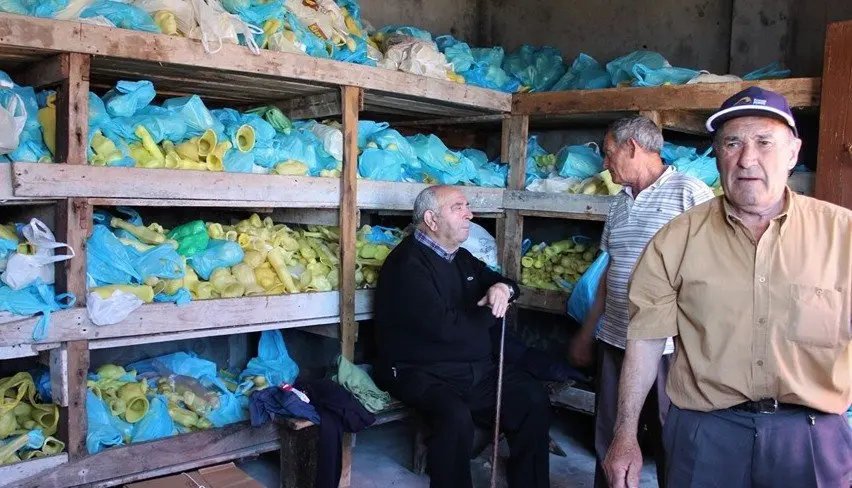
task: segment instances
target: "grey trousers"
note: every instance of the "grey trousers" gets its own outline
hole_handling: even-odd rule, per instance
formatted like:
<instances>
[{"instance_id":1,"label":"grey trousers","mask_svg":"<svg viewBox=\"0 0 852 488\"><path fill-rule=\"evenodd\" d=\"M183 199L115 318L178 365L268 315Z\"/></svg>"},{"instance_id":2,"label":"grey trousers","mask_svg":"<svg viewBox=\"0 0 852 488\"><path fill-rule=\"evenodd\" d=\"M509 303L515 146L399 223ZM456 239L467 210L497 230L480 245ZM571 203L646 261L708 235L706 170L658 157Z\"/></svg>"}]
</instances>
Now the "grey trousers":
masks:
<instances>
[{"instance_id":1,"label":"grey trousers","mask_svg":"<svg viewBox=\"0 0 852 488\"><path fill-rule=\"evenodd\" d=\"M773 414L759 414L730 410L699 412L681 409L672 405L664 429L664 441L666 450L667 482L669 486L680 488L849 488L852 471L852 430L844 416L821 413L805 409L783 410Z\"/></svg>"},{"instance_id":2,"label":"grey trousers","mask_svg":"<svg viewBox=\"0 0 852 488\"><path fill-rule=\"evenodd\" d=\"M602 465L613 438L618 405L618 391L625 351L601 341L597 341L597 375L595 429L595 447L596 455L595 488L607 488L608 484ZM664 355L658 369L657 380L647 396L639 422L648 427L649 440L652 447L657 469L659 488L667 488L664 481L665 465L665 455L663 445L663 428L670 405L670 401L665 391L666 379L671 365L672 355ZM668 485L672 488L680 488L676 485Z\"/></svg>"}]
</instances>

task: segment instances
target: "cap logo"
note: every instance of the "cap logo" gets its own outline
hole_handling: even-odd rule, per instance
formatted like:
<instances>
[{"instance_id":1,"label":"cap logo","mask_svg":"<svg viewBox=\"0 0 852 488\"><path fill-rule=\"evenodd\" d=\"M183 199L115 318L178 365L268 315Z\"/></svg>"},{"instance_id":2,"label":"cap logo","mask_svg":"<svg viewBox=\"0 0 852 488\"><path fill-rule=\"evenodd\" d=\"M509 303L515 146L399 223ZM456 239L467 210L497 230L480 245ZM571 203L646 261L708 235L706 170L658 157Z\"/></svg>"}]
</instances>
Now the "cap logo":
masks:
<instances>
[{"instance_id":1,"label":"cap logo","mask_svg":"<svg viewBox=\"0 0 852 488\"><path fill-rule=\"evenodd\" d=\"M752 98L747 96L745 96L734 103L734 105L752 104Z\"/></svg>"},{"instance_id":2,"label":"cap logo","mask_svg":"<svg viewBox=\"0 0 852 488\"><path fill-rule=\"evenodd\" d=\"M763 99L754 99L753 102L754 105L766 106L767 101Z\"/></svg>"}]
</instances>

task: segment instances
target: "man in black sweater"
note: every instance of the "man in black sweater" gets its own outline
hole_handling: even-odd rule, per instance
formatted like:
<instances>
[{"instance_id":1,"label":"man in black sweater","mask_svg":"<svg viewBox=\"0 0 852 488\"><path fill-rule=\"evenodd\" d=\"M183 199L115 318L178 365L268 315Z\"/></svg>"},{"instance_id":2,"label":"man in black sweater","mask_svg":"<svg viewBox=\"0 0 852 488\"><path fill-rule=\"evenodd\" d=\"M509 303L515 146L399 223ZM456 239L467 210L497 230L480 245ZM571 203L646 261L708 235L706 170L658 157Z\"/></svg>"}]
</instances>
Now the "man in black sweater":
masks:
<instances>
[{"instance_id":1,"label":"man in black sweater","mask_svg":"<svg viewBox=\"0 0 852 488\"><path fill-rule=\"evenodd\" d=\"M431 435L428 441L427 467L432 488L470 488L472 484L470 466L475 423L484 426L493 425L496 400L497 369L492 340L492 328L500 326L498 319L504 316L510 300L519 295L516 283L492 271L460 246L468 237L471 214L467 200L458 189L447 186L432 186L420 193L414 204L415 233L405 238L391 253L381 269L377 285L375 311L377 358L374 367L375 381L397 399L414 408L430 427ZM550 408L549 399L542 385L522 370L505 365L501 425L507 436L511 455L507 465L509 488L532 488L549 487L549 444Z\"/></svg>"}]
</instances>

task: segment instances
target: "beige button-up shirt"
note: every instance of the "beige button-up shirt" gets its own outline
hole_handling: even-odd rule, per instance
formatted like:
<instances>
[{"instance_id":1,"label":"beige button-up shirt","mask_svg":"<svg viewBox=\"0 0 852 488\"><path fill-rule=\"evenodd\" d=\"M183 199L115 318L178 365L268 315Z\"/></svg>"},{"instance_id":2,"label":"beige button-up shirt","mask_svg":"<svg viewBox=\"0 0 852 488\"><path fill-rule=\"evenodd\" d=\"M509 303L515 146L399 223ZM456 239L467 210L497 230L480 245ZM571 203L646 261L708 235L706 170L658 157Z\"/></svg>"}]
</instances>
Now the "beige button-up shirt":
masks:
<instances>
[{"instance_id":1,"label":"beige button-up shirt","mask_svg":"<svg viewBox=\"0 0 852 488\"><path fill-rule=\"evenodd\" d=\"M782 403L800 404L828 413L845 413L852 401L852 322L852 211L824 202L788 191L784 213L774 219L758 243L745 225L730 213L723 196L696 207L671 221L652 239L636 266L629 291L630 321L628 339L655 339L676 336L676 350L666 389L673 403L681 408L705 411L727 408L746 401L775 398Z\"/></svg>"}]
</instances>

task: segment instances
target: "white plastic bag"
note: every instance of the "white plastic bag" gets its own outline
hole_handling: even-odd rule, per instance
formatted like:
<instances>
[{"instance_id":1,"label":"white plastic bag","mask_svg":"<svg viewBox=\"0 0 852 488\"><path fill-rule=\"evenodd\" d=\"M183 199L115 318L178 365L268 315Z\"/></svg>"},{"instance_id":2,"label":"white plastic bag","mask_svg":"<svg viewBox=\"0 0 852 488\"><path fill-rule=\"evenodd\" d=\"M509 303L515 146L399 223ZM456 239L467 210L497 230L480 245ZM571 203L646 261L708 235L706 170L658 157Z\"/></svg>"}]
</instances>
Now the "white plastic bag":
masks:
<instances>
[{"instance_id":1,"label":"white plastic bag","mask_svg":"<svg viewBox=\"0 0 852 488\"><path fill-rule=\"evenodd\" d=\"M571 192L573 188L583 183L583 181L578 178L571 177L565 178L553 174L547 178L537 179L530 183L526 188L527 191L552 193L567 192Z\"/></svg>"},{"instance_id":2,"label":"white plastic bag","mask_svg":"<svg viewBox=\"0 0 852 488\"><path fill-rule=\"evenodd\" d=\"M87 296L87 310L89 317L95 325L100 326L112 325L120 322L125 319L128 315L141 306L143 302L140 298L133 294L124 292L117 289L112 294L109 299L103 299L98 293L90 292Z\"/></svg>"},{"instance_id":3,"label":"white plastic bag","mask_svg":"<svg viewBox=\"0 0 852 488\"><path fill-rule=\"evenodd\" d=\"M384 41L385 59L379 64L383 67L390 69L397 69L411 73L440 79L449 80L448 74L453 69L444 54L438 51L434 43L399 34L393 34Z\"/></svg>"},{"instance_id":4,"label":"white plastic bag","mask_svg":"<svg viewBox=\"0 0 852 488\"><path fill-rule=\"evenodd\" d=\"M134 5L138 6L153 16L156 12L165 11L170 12L174 15L178 32L186 36L198 25L193 5L190 0L135 0Z\"/></svg>"},{"instance_id":5,"label":"white plastic bag","mask_svg":"<svg viewBox=\"0 0 852 488\"><path fill-rule=\"evenodd\" d=\"M7 154L16 150L19 144L19 139L20 135L23 130L27 120L26 108L23 101L20 96L11 90L11 86L2 86L2 95L5 103L0 106L0 154Z\"/></svg>"},{"instance_id":6,"label":"white plastic bag","mask_svg":"<svg viewBox=\"0 0 852 488\"><path fill-rule=\"evenodd\" d=\"M29 255L17 253L9 257L4 273L0 275L0 279L12 289L19 290L29 285L39 277L46 284L53 284L55 280L55 271L53 263L67 260L73 258L75 254L73 249L65 243L56 242L54 235L44 223L37 219L32 219L22 230L23 235L35 248L35 255ZM54 255L54 249L67 248L69 255Z\"/></svg>"},{"instance_id":7,"label":"white plastic bag","mask_svg":"<svg viewBox=\"0 0 852 488\"><path fill-rule=\"evenodd\" d=\"M289 10L301 21L304 26L322 40L329 40L339 46L346 44L355 50L355 42L345 24L345 17L339 6L332 0L285 0L285 7Z\"/></svg>"},{"instance_id":8,"label":"white plastic bag","mask_svg":"<svg viewBox=\"0 0 852 488\"><path fill-rule=\"evenodd\" d=\"M319 123L312 125L311 132L321 140L326 151L338 161L342 161L343 157L343 135L340 129L324 124Z\"/></svg>"},{"instance_id":9,"label":"white plastic bag","mask_svg":"<svg viewBox=\"0 0 852 488\"><path fill-rule=\"evenodd\" d=\"M207 53L212 54L219 52L225 42L239 44L238 34L242 34L250 50L255 54L259 54L260 50L254 39L254 35L262 34L263 30L257 26L245 22L236 15L227 12L218 0L191 0L195 18L199 25L193 26L187 34L189 38L201 40L203 47ZM214 48L212 43L219 43Z\"/></svg>"},{"instance_id":10,"label":"white plastic bag","mask_svg":"<svg viewBox=\"0 0 852 488\"><path fill-rule=\"evenodd\" d=\"M739 82L742 82L741 78L735 75L727 74L729 75L719 75L713 74L705 70L702 70L685 84L708 83Z\"/></svg>"},{"instance_id":11,"label":"white plastic bag","mask_svg":"<svg viewBox=\"0 0 852 488\"><path fill-rule=\"evenodd\" d=\"M469 251L473 256L482 261L491 269L499 269L499 263L497 255L497 246L496 239L492 236L482 227L472 222L470 224L470 232L467 240L460 245Z\"/></svg>"}]
</instances>

